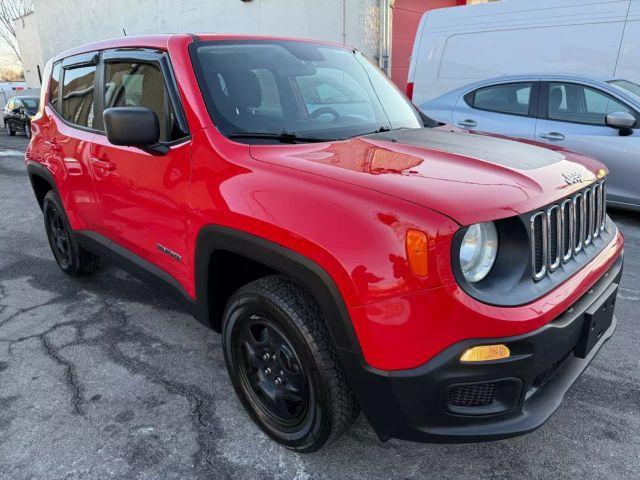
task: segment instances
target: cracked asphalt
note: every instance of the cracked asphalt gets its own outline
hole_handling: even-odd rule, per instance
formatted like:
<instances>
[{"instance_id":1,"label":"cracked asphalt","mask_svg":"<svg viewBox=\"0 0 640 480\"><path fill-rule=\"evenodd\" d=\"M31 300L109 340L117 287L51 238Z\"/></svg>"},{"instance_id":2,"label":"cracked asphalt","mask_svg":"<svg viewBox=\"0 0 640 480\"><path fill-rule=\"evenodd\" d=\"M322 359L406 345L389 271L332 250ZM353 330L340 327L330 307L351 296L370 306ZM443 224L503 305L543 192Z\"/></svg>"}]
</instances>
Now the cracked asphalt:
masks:
<instances>
[{"instance_id":1,"label":"cracked asphalt","mask_svg":"<svg viewBox=\"0 0 640 480\"><path fill-rule=\"evenodd\" d=\"M620 212L611 213L626 237L626 265L617 305L619 325L616 333L564 399L563 405L546 425L527 436L492 443L463 445L429 445L395 441L380 443L362 415L351 432L320 453L302 456L275 445L252 424L236 399L225 371L219 338L157 292L108 264L92 277L71 279L58 270L47 244L41 216L26 175L22 155L27 142L23 137L0 136L0 479L210 479L334 479L589 478L638 479L640 463L640 215Z\"/></svg>"}]
</instances>

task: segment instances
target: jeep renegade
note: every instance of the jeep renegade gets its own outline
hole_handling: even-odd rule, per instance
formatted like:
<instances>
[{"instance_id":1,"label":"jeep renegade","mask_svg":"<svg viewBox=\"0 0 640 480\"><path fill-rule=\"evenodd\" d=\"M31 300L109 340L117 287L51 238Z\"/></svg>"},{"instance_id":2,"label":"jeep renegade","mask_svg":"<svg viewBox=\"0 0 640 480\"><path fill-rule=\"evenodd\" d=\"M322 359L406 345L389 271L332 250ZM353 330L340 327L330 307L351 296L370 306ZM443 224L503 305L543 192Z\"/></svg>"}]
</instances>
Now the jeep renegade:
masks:
<instances>
[{"instance_id":1,"label":"jeep renegade","mask_svg":"<svg viewBox=\"0 0 640 480\"><path fill-rule=\"evenodd\" d=\"M343 433L362 410L379 437L431 442L467 442L500 439L529 432L543 424L558 407L564 395L617 326L613 310L622 269L623 238L606 213L606 169L596 160L559 149L453 130L425 118L360 52L341 45L267 37L177 34L115 39L80 47L58 55L47 65L39 112L32 121L33 136L26 153L26 165L56 263L67 275L90 275L103 257L155 285L222 336L222 346L232 384L248 413L261 429L282 445L301 452L314 451Z\"/></svg>"}]
</instances>

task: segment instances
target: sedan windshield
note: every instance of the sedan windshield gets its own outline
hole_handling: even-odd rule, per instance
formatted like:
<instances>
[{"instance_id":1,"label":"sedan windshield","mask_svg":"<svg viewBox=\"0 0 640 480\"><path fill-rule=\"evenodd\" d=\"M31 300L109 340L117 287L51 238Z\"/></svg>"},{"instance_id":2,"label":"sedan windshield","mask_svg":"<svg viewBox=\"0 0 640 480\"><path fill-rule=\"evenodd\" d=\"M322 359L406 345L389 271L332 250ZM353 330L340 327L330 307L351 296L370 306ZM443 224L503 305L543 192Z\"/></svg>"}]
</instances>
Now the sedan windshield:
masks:
<instances>
[{"instance_id":1,"label":"sedan windshield","mask_svg":"<svg viewBox=\"0 0 640 480\"><path fill-rule=\"evenodd\" d=\"M612 80L607 82L608 83L615 86L625 90L631 93L640 99L640 86L636 83L626 80Z\"/></svg>"},{"instance_id":2,"label":"sedan windshield","mask_svg":"<svg viewBox=\"0 0 640 480\"><path fill-rule=\"evenodd\" d=\"M38 109L39 99L38 97L23 97L21 100L26 107L28 109L32 110L36 110Z\"/></svg>"},{"instance_id":3,"label":"sedan windshield","mask_svg":"<svg viewBox=\"0 0 640 480\"><path fill-rule=\"evenodd\" d=\"M238 41L218 41L195 44L195 65L200 87L215 125L225 135L237 141L252 143L322 141L402 128L421 128L423 124L419 115L412 105L383 74L359 53L349 49L305 42L268 40L242 40Z\"/></svg>"}]
</instances>

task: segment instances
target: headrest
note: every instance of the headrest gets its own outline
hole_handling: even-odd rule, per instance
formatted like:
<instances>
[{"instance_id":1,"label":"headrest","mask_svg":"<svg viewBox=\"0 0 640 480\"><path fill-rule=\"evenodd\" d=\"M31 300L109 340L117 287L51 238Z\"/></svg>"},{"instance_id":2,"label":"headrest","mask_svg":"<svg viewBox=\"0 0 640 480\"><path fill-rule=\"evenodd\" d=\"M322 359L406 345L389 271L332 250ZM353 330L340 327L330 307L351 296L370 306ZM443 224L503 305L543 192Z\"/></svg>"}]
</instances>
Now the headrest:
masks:
<instances>
[{"instance_id":1,"label":"headrest","mask_svg":"<svg viewBox=\"0 0 640 480\"><path fill-rule=\"evenodd\" d=\"M549 95L549 106L551 110L556 111L558 110L563 100L563 93L560 87L555 87L550 90Z\"/></svg>"},{"instance_id":2,"label":"headrest","mask_svg":"<svg viewBox=\"0 0 640 480\"><path fill-rule=\"evenodd\" d=\"M244 108L259 107L262 102L262 97L261 86L258 77L253 71L248 70L242 71L241 70L224 72L223 75L226 86L232 101L239 107Z\"/></svg>"}]
</instances>

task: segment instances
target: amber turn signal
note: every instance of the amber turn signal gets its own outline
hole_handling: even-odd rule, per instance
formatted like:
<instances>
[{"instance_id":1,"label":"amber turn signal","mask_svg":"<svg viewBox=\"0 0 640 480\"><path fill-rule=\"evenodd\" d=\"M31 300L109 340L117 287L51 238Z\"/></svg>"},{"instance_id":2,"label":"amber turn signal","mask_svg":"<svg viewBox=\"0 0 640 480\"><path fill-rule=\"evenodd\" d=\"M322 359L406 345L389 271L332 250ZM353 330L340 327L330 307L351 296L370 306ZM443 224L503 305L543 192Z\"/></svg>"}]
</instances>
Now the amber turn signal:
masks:
<instances>
[{"instance_id":1,"label":"amber turn signal","mask_svg":"<svg viewBox=\"0 0 640 480\"><path fill-rule=\"evenodd\" d=\"M461 362L479 362L503 359L510 357L510 350L505 344L497 344L495 345L488 345L472 347L464 352L460 359Z\"/></svg>"},{"instance_id":2,"label":"amber turn signal","mask_svg":"<svg viewBox=\"0 0 640 480\"><path fill-rule=\"evenodd\" d=\"M406 249L407 257L412 271L416 276L426 277L428 274L428 239L426 234L422 231L409 229L407 232L406 239Z\"/></svg>"}]
</instances>

